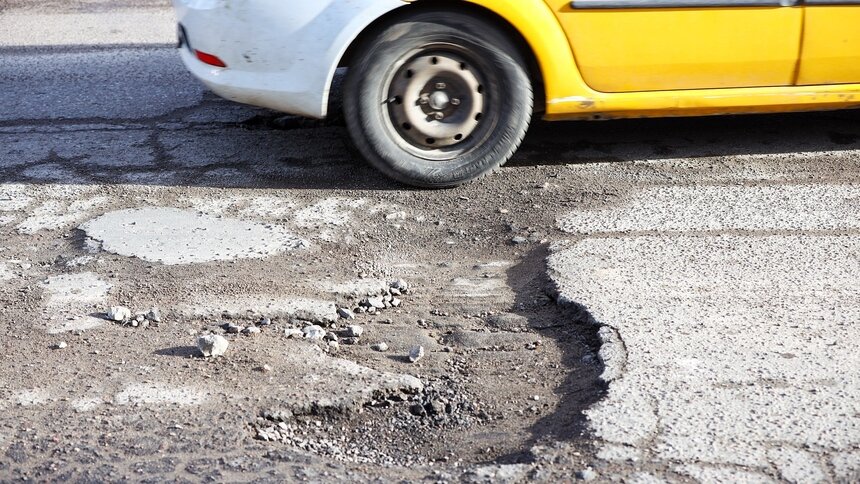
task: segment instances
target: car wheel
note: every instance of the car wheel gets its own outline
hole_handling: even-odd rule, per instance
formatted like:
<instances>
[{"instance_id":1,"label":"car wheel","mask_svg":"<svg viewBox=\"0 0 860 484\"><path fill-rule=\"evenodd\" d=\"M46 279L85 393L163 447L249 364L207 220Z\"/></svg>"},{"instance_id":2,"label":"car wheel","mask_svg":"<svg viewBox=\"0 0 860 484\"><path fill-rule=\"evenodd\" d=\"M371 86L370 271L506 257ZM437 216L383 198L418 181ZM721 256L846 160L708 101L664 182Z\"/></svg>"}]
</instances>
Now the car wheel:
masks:
<instances>
[{"instance_id":1,"label":"car wheel","mask_svg":"<svg viewBox=\"0 0 860 484\"><path fill-rule=\"evenodd\" d=\"M350 66L344 90L344 113L350 134L357 148L372 165L387 175L407 184L423 187L451 187L473 180L499 167L511 157L525 136L532 114L533 95L531 82L523 60L516 47L500 30L484 20L448 10L417 13L386 26L363 47L359 56Z\"/></svg>"}]
</instances>

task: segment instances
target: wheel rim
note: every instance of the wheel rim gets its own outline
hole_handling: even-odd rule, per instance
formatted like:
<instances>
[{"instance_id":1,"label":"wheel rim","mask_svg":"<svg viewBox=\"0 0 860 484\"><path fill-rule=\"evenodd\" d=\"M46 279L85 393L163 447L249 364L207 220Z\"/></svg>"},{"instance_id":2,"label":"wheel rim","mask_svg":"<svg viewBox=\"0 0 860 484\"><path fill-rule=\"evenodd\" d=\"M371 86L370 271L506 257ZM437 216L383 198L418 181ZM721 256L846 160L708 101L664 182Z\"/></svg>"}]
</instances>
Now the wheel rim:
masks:
<instances>
[{"instance_id":1,"label":"wheel rim","mask_svg":"<svg viewBox=\"0 0 860 484\"><path fill-rule=\"evenodd\" d=\"M389 81L386 99L388 120L398 138L404 142L401 146L414 155L429 159L452 159L476 145L476 133L483 123L487 103L484 78L479 65L462 52L439 49L425 49L408 57L395 70Z\"/></svg>"}]
</instances>

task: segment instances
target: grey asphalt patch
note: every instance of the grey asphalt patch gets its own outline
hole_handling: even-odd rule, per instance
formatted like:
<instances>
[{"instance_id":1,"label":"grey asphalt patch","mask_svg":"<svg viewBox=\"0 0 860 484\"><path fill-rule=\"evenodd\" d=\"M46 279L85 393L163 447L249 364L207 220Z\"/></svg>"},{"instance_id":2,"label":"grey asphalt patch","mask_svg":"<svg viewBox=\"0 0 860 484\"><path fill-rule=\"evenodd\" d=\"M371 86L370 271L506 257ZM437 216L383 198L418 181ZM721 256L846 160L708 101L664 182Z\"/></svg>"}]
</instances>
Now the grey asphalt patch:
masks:
<instances>
[{"instance_id":1,"label":"grey asphalt patch","mask_svg":"<svg viewBox=\"0 0 860 484\"><path fill-rule=\"evenodd\" d=\"M249 131L239 128L199 130L191 132L180 132L164 131L158 137L166 152L178 166L189 168L203 167L220 164L241 164L255 167L260 170L275 169L283 165L295 165L308 168L316 166L342 163L351 161L344 159L344 134L342 130L334 128L294 130L289 132L268 130L262 131Z\"/></svg>"},{"instance_id":2,"label":"grey asphalt patch","mask_svg":"<svg viewBox=\"0 0 860 484\"><path fill-rule=\"evenodd\" d=\"M49 56L36 54L2 54L4 68L0 70L0 85L4 86L4 97L15 101L0 104L0 121L32 119L138 119L162 116L176 109L196 105L201 101L205 90L184 68L174 49L115 49L83 53L56 53Z\"/></svg>"},{"instance_id":3,"label":"grey asphalt patch","mask_svg":"<svg viewBox=\"0 0 860 484\"><path fill-rule=\"evenodd\" d=\"M45 134L0 134L0 167L10 167L38 162L47 159L53 155L62 158L75 160L75 164L109 167L130 167L149 166L153 164L154 156L151 147L147 146L149 132L133 130L113 130L97 132L69 132Z\"/></svg>"},{"instance_id":4,"label":"grey asphalt patch","mask_svg":"<svg viewBox=\"0 0 860 484\"><path fill-rule=\"evenodd\" d=\"M307 246L307 242L276 225L249 222L227 218L218 218L169 207L150 207L148 208L123 210L107 213L80 226L87 236L101 243L104 250L121 255L169 265L229 260L240 258L262 258Z\"/></svg>"},{"instance_id":5,"label":"grey asphalt patch","mask_svg":"<svg viewBox=\"0 0 860 484\"><path fill-rule=\"evenodd\" d=\"M729 186L670 186L647 188L635 191L628 199L601 208L571 212L559 219L559 227L566 232L575 233L658 231L776 230L839 230L860 228L860 185L823 185Z\"/></svg>"},{"instance_id":6,"label":"grey asphalt patch","mask_svg":"<svg viewBox=\"0 0 860 484\"><path fill-rule=\"evenodd\" d=\"M813 481L826 472L820 463L837 449L848 450L860 445L860 363L854 343L860 339L860 295L856 274L860 273L860 240L850 236L755 236L723 235L710 237L684 236L652 236L588 239L553 254L549 261L550 272L559 289L561 302L583 304L597 321L616 328L626 353L623 369L607 360L607 376L612 380L607 398L588 411L589 422L597 437L607 443L627 445L641 451L645 459L658 462L695 462L744 466L751 471L775 471L791 482Z\"/></svg>"}]
</instances>

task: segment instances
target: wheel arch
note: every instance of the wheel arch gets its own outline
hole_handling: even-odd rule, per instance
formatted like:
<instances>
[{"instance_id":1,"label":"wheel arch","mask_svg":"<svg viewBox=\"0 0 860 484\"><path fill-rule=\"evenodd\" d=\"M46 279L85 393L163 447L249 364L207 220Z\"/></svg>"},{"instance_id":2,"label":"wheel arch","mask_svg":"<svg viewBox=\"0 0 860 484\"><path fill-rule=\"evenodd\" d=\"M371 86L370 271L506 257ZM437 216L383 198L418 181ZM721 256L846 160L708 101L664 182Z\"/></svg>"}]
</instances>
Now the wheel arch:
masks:
<instances>
[{"instance_id":1,"label":"wheel arch","mask_svg":"<svg viewBox=\"0 0 860 484\"><path fill-rule=\"evenodd\" d=\"M562 96L564 79L570 79L571 69L577 73L567 38L552 12L543 0L414 0L408 4L382 15L366 27L353 41L346 50L339 63L339 67L348 67L361 50L363 45L385 26L421 9L427 10L432 9L449 8L467 12L488 21L510 35L528 64L529 72L535 92L535 112L541 113L545 111L547 100Z\"/></svg>"}]
</instances>

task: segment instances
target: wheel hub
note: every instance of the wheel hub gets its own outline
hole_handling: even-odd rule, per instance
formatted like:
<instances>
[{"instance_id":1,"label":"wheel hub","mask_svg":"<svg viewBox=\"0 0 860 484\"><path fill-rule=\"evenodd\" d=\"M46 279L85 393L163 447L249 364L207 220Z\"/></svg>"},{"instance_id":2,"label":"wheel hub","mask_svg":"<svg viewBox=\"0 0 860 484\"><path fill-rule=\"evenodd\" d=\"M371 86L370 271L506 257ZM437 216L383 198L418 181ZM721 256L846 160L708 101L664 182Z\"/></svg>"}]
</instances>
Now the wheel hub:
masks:
<instances>
[{"instance_id":1,"label":"wheel hub","mask_svg":"<svg viewBox=\"0 0 860 484\"><path fill-rule=\"evenodd\" d=\"M445 91L436 91L429 95L429 104L431 108L437 111L441 111L448 107L450 99L448 95Z\"/></svg>"},{"instance_id":2,"label":"wheel hub","mask_svg":"<svg viewBox=\"0 0 860 484\"><path fill-rule=\"evenodd\" d=\"M457 145L466 141L479 125L485 104L482 78L463 57L451 52L419 54L406 62L396 71L388 88L389 112L392 125L403 140L416 147L428 151Z\"/></svg>"}]
</instances>

